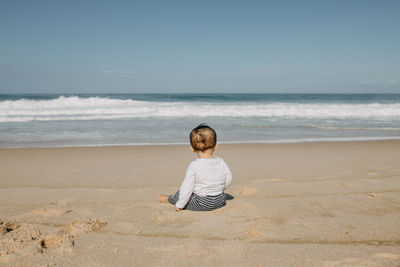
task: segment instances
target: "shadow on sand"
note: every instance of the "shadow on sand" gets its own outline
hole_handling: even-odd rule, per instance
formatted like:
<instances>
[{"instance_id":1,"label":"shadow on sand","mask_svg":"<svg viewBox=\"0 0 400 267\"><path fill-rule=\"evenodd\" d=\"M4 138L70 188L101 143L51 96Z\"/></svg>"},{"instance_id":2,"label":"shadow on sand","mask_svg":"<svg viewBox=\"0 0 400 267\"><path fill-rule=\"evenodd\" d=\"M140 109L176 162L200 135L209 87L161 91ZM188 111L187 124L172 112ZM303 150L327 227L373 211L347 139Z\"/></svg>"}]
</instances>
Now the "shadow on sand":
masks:
<instances>
[{"instance_id":1,"label":"shadow on sand","mask_svg":"<svg viewBox=\"0 0 400 267\"><path fill-rule=\"evenodd\" d=\"M230 200L234 199L234 196L230 194L226 193L225 192L226 200Z\"/></svg>"}]
</instances>

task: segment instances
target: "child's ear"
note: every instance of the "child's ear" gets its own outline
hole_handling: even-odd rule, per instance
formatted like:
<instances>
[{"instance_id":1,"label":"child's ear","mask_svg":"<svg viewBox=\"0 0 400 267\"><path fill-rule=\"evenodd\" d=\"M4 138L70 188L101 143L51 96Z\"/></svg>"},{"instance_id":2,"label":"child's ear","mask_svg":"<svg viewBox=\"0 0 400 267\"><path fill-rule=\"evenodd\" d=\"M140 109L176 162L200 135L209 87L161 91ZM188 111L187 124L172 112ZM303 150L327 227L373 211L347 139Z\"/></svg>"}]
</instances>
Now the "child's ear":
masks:
<instances>
[{"instance_id":1,"label":"child's ear","mask_svg":"<svg viewBox=\"0 0 400 267\"><path fill-rule=\"evenodd\" d=\"M194 152L195 152L195 150L191 145L190 147L191 151Z\"/></svg>"},{"instance_id":2,"label":"child's ear","mask_svg":"<svg viewBox=\"0 0 400 267\"><path fill-rule=\"evenodd\" d=\"M214 152L218 147L218 144L216 144L214 148Z\"/></svg>"}]
</instances>

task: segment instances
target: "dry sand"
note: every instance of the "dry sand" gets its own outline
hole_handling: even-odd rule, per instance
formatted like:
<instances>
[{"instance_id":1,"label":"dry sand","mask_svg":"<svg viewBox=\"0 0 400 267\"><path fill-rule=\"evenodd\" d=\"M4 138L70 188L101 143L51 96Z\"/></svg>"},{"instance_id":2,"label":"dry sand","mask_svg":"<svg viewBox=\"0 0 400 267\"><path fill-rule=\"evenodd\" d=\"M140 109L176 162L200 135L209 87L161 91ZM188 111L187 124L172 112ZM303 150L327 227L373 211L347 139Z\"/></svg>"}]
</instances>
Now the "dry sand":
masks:
<instances>
[{"instance_id":1,"label":"dry sand","mask_svg":"<svg viewBox=\"0 0 400 267\"><path fill-rule=\"evenodd\" d=\"M235 197L224 208L210 212L175 211L173 205L157 203L157 193L172 193L178 189L188 163L195 158L187 146L149 146L33 149L0 149L0 265L9 266L193 266L215 265L232 266L400 266L400 141L377 141L373 142L341 142L292 144L220 145L217 152L230 166L234 176L233 185L226 191Z\"/></svg>"}]
</instances>

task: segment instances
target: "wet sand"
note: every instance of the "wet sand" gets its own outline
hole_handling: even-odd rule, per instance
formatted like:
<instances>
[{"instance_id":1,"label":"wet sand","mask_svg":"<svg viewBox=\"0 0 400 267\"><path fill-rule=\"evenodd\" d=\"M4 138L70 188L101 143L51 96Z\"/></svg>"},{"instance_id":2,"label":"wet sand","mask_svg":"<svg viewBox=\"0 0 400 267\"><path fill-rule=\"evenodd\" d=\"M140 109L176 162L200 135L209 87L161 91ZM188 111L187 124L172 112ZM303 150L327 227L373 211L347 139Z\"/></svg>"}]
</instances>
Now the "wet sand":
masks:
<instances>
[{"instance_id":1,"label":"wet sand","mask_svg":"<svg viewBox=\"0 0 400 267\"><path fill-rule=\"evenodd\" d=\"M0 265L10 266L83 265L122 266L134 265L153 266L203 265L258 266L400 266L400 141L372 141L368 142L340 142L289 144L254 144L220 145L216 153L227 162L234 176L232 186L226 191L234 197L224 208L210 212L175 211L172 205L157 202L157 193L171 194L179 188L188 163L196 157L187 146L153 146L23 149L0 149Z\"/></svg>"}]
</instances>

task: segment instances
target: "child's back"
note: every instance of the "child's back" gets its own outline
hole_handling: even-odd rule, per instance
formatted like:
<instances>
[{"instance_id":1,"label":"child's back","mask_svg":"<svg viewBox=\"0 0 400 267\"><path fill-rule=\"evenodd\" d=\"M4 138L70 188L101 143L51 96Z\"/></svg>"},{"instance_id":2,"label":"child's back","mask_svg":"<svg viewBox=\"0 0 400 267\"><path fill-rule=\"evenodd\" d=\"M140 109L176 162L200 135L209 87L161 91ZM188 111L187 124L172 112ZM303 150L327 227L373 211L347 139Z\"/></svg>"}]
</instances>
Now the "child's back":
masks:
<instances>
[{"instance_id":1,"label":"child's back","mask_svg":"<svg viewBox=\"0 0 400 267\"><path fill-rule=\"evenodd\" d=\"M159 202L169 202L175 205L177 210L185 209L194 210L211 210L225 206L226 197L224 191L230 184L232 180L232 175L230 169L222 158L216 157L213 154L217 147L216 140L216 134L214 130L206 125L202 124L192 130L190 134L191 150L197 154L199 158L190 163L186 171L185 177L179 191L169 197L165 195L159 195Z\"/></svg>"},{"instance_id":2,"label":"child's back","mask_svg":"<svg viewBox=\"0 0 400 267\"><path fill-rule=\"evenodd\" d=\"M195 176L195 182L193 192L201 196L216 195L222 193L226 187L228 187L231 181L232 177L231 173L227 165L222 158L217 157L210 159L197 159L190 164L188 168L188 172Z\"/></svg>"}]
</instances>

